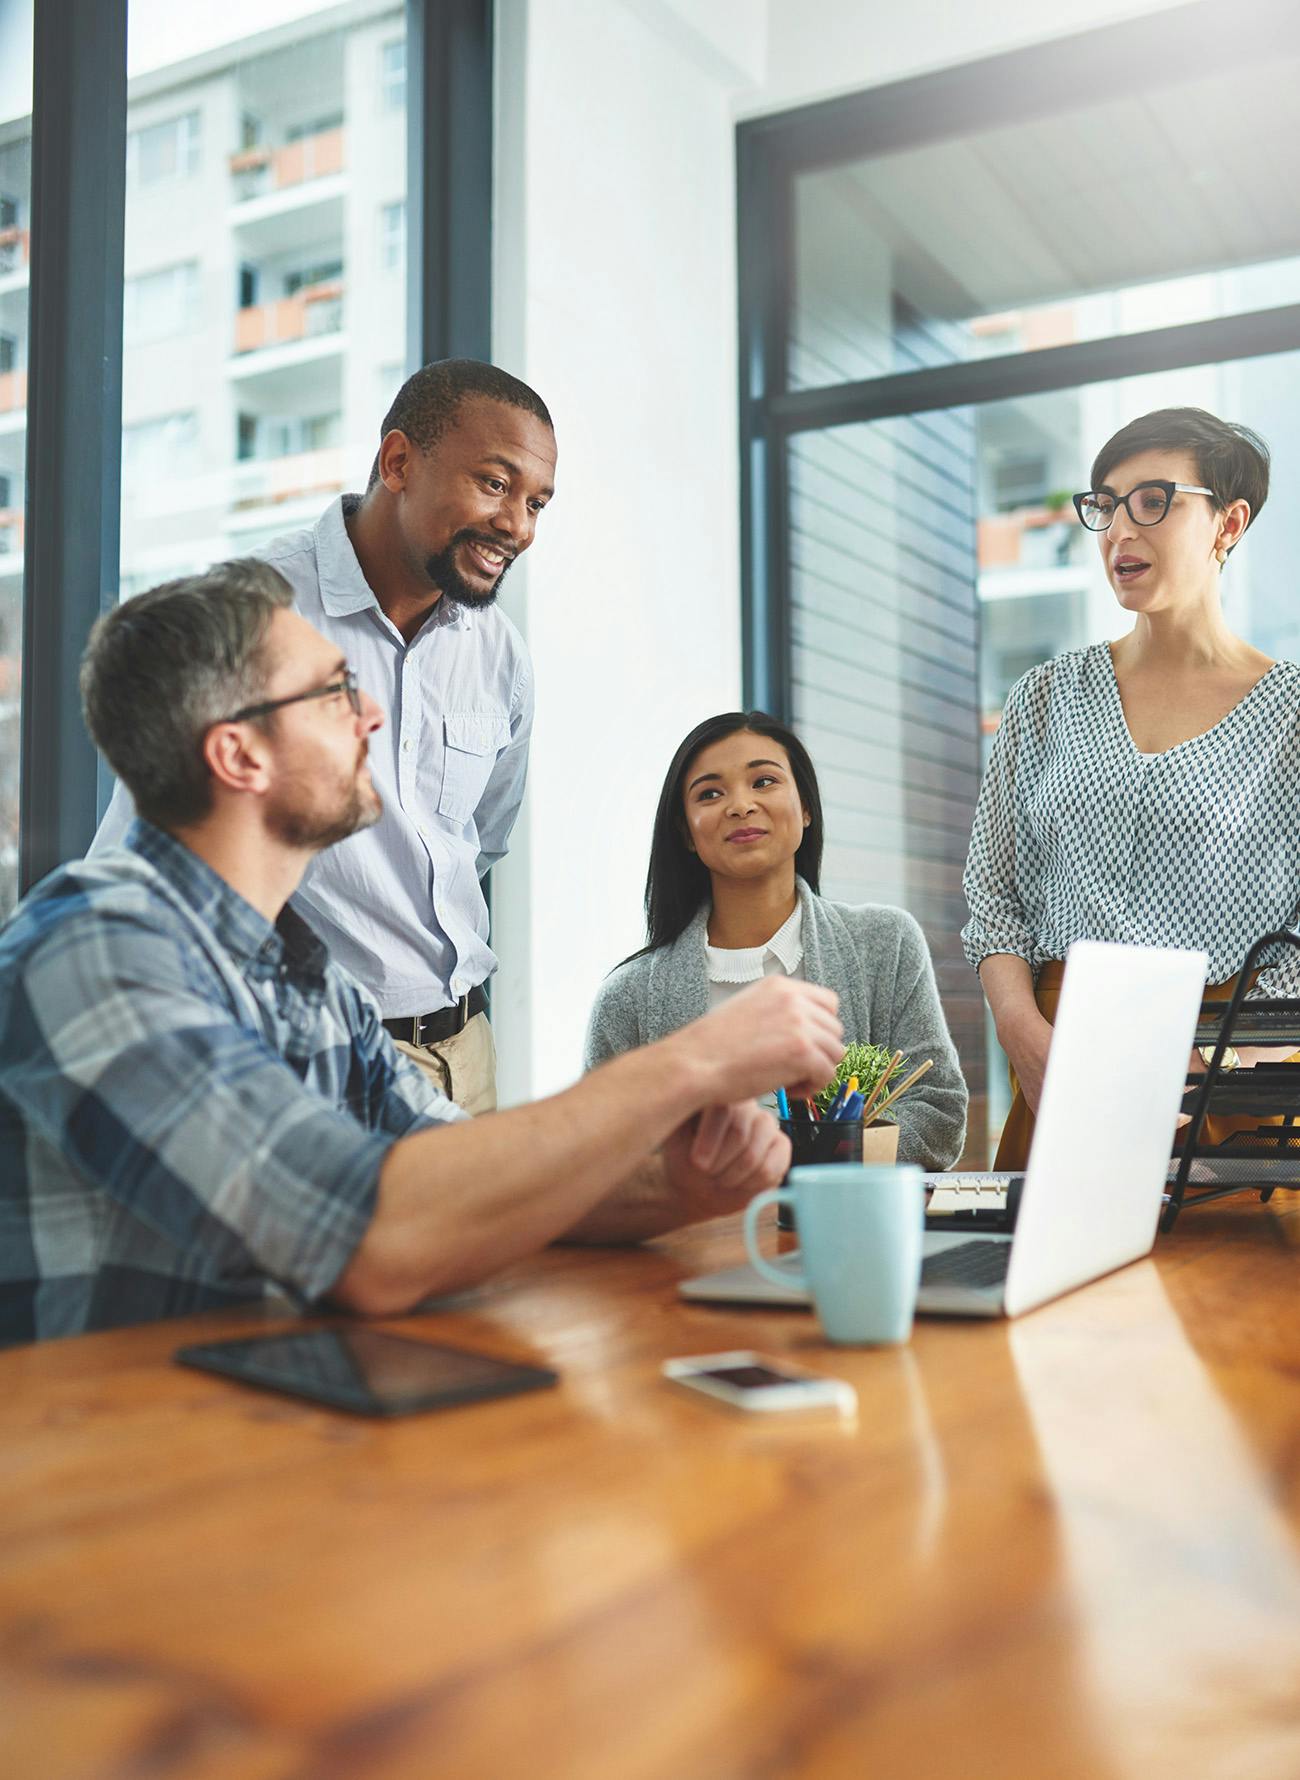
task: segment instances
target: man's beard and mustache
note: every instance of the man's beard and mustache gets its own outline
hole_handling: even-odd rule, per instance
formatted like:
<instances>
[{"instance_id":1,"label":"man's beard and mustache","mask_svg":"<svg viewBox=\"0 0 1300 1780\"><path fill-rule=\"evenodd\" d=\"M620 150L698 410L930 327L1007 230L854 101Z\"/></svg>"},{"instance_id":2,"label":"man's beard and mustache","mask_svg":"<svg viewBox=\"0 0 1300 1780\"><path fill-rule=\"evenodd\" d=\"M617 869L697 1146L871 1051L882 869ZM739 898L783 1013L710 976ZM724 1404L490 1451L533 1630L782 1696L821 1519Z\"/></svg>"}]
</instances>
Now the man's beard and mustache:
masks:
<instances>
[{"instance_id":1,"label":"man's beard and mustache","mask_svg":"<svg viewBox=\"0 0 1300 1780\"><path fill-rule=\"evenodd\" d=\"M514 559L514 555L507 552L500 574L486 593L468 585L457 568L454 559L456 550L463 544L480 544L496 552L503 552L502 544L465 528L455 534L444 549L426 559L425 571L431 583L455 603L472 609L486 609L496 601L504 577Z\"/></svg>"},{"instance_id":2,"label":"man's beard and mustache","mask_svg":"<svg viewBox=\"0 0 1300 1780\"><path fill-rule=\"evenodd\" d=\"M299 779L289 784L283 801L268 811L267 821L276 839L295 849L318 852L379 821L383 808L382 800L367 776L364 782L360 774L369 750L364 747L358 761L356 772L341 801L335 800L328 805L322 804L318 792L313 798L302 795L303 780Z\"/></svg>"}]
</instances>

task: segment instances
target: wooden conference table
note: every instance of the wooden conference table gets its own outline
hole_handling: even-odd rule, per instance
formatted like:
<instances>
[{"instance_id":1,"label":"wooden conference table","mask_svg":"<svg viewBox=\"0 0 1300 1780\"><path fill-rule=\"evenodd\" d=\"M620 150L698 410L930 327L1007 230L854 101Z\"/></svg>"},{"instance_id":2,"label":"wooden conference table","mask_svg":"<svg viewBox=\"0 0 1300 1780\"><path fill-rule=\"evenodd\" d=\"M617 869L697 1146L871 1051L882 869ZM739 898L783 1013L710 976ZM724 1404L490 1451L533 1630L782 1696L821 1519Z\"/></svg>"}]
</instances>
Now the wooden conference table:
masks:
<instances>
[{"instance_id":1,"label":"wooden conference table","mask_svg":"<svg viewBox=\"0 0 1300 1780\"><path fill-rule=\"evenodd\" d=\"M556 1366L559 1389L388 1425L363 1423L171 1366L180 1342L252 1329L267 1319L231 1313L0 1353L0 1773L8 1779L497 1780L516 1775L602 1780L871 1775L887 1780L1147 1780L1163 1776L1296 1780L1300 1766L1300 1199L1191 1210L1148 1260L1009 1326L924 1322L904 1350L829 1350L807 1312L718 1311L677 1301L676 1279L739 1256L737 1219L632 1252L554 1250L435 1315L392 1326ZM753 1424L659 1382L664 1356L755 1345L853 1380L862 1408L857 1426Z\"/></svg>"}]
</instances>

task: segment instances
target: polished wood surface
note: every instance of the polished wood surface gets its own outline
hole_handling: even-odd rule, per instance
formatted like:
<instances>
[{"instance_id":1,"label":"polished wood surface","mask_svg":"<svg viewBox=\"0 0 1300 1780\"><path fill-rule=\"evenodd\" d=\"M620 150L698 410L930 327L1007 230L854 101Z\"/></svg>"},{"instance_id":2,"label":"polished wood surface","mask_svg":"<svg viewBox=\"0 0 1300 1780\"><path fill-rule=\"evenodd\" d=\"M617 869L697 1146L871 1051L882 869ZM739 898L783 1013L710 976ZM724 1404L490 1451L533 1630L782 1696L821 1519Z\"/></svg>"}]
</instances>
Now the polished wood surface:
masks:
<instances>
[{"instance_id":1,"label":"polished wood surface","mask_svg":"<svg viewBox=\"0 0 1300 1780\"><path fill-rule=\"evenodd\" d=\"M375 1426L172 1366L180 1343L259 1327L256 1315L220 1315L0 1353L0 1772L9 1780L421 1780L525 1775L580 1780L867 1776L1007 1780L1296 1780L1300 1763L1300 1202L1282 1195L1188 1212L1154 1257L1010 1325L924 1321L904 1350L831 1350L805 1311L724 1311L679 1302L676 1279L740 1256L735 1219L633 1252L554 1250L436 1314L388 1326L557 1367L558 1390ZM858 1387L858 1424L753 1422L661 1383L662 1358L741 1346L789 1355Z\"/></svg>"}]
</instances>

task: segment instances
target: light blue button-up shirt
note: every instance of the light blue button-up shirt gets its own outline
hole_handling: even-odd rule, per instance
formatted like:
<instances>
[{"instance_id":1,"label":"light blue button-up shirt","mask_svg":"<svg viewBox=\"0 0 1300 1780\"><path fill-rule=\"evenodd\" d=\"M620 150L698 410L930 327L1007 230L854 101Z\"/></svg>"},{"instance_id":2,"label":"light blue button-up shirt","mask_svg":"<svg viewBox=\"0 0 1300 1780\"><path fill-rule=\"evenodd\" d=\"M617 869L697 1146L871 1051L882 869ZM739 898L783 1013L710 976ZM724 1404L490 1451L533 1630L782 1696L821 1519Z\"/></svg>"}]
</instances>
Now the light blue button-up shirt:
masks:
<instances>
[{"instance_id":1,"label":"light blue button-up shirt","mask_svg":"<svg viewBox=\"0 0 1300 1780\"><path fill-rule=\"evenodd\" d=\"M375 996L385 1018L422 1014L450 1004L481 983L495 968L480 877L503 856L523 797L533 713L532 667L524 640L500 608L466 609L443 597L409 644L384 614L363 575L344 523L344 496L332 502L313 527L271 542L257 552L293 586L297 611L337 645L385 715L385 727L370 737L369 769L384 806L380 822L323 851L313 862L294 901L336 960ZM133 810L120 785L95 841L95 850L120 838Z\"/></svg>"}]
</instances>

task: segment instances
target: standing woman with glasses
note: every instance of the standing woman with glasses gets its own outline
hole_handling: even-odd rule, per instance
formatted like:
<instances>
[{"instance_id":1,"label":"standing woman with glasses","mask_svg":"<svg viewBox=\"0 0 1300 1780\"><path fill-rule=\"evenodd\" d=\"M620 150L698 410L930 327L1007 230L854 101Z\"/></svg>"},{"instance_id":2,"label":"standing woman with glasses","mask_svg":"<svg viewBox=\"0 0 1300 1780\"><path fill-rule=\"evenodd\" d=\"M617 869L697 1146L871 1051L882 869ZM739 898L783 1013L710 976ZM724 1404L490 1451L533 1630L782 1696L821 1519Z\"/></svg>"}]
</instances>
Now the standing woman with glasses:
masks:
<instances>
[{"instance_id":1,"label":"standing woman with glasses","mask_svg":"<svg viewBox=\"0 0 1300 1780\"><path fill-rule=\"evenodd\" d=\"M970 917L962 936L1010 1062L1015 1095L996 1159L1000 1168L1024 1166L1042 1085L1066 949L1077 938L1203 949L1210 955L1208 1000L1226 1000L1248 946L1263 933L1300 920L1300 665L1271 659L1231 631L1222 611L1220 579L1230 554L1266 501L1269 450L1252 431L1191 407L1155 411L1128 424L1103 447L1093 464L1090 490L1073 497L1081 522L1096 535L1107 579L1134 627L1116 642L1066 652L1025 675L1010 692L979 799L964 879ZM1256 994L1300 995L1300 963L1293 951L1260 972ZM1256 1048L1228 1055L1235 1067L1289 1056L1289 1052ZM1211 1141L1229 1127L1211 1120Z\"/></svg>"}]
</instances>

